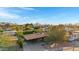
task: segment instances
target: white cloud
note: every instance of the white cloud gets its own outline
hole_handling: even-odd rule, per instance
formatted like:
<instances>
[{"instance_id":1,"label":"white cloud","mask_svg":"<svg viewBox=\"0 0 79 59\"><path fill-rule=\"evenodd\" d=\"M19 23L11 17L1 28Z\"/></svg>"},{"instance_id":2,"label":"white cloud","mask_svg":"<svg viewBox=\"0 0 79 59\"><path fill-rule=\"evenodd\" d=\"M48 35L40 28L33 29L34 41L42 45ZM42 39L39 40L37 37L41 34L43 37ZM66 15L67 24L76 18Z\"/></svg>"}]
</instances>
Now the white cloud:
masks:
<instances>
[{"instance_id":1,"label":"white cloud","mask_svg":"<svg viewBox=\"0 0 79 59\"><path fill-rule=\"evenodd\" d=\"M11 19L16 19L20 17L21 16L19 16L15 14L6 13L4 12L0 12L0 18Z\"/></svg>"},{"instance_id":2,"label":"white cloud","mask_svg":"<svg viewBox=\"0 0 79 59\"><path fill-rule=\"evenodd\" d=\"M19 7L20 9L32 11L32 10L36 10L34 8L28 7Z\"/></svg>"},{"instance_id":3,"label":"white cloud","mask_svg":"<svg viewBox=\"0 0 79 59\"><path fill-rule=\"evenodd\" d=\"M9 22L22 24L23 23L33 23L31 22L36 23L34 22L38 20L36 19L39 17L28 17L27 15L25 16L20 15L17 13L15 13L9 12L8 8L0 8L0 21ZM34 8L30 8L26 7L27 8L23 7L18 7L21 9L30 11L28 10L32 11L30 10L36 10ZM13 11L14 11L14 10L13 9ZM17 12L17 11L16 10L16 12Z\"/></svg>"},{"instance_id":4,"label":"white cloud","mask_svg":"<svg viewBox=\"0 0 79 59\"><path fill-rule=\"evenodd\" d=\"M28 20L28 17L23 18L25 17L22 16L15 13L19 11L17 9L16 11L14 10L13 9L14 13L11 13L9 8L7 7L8 8L4 7L4 8L0 8L0 18L11 19L18 19L22 18L20 19L24 18L23 19L27 18ZM28 7L17 7L24 10L36 10L34 8Z\"/></svg>"},{"instance_id":5,"label":"white cloud","mask_svg":"<svg viewBox=\"0 0 79 59\"><path fill-rule=\"evenodd\" d=\"M20 15L9 13L4 12L0 12L0 23L1 21L4 22L8 22L20 24L23 24L28 22L31 21L30 17L25 16L27 17L25 17Z\"/></svg>"}]
</instances>

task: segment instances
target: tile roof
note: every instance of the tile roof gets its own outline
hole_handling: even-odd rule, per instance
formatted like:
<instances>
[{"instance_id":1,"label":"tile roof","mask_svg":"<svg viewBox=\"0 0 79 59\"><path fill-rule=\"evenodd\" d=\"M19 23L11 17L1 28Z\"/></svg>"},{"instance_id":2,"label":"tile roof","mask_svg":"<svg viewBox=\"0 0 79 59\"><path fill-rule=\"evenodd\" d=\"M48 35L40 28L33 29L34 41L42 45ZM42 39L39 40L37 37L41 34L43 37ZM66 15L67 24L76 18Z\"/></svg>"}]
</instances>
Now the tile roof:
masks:
<instances>
[{"instance_id":1,"label":"tile roof","mask_svg":"<svg viewBox=\"0 0 79 59\"><path fill-rule=\"evenodd\" d=\"M26 40L30 40L43 38L47 36L43 33L36 33L32 34L24 35L24 37Z\"/></svg>"}]
</instances>

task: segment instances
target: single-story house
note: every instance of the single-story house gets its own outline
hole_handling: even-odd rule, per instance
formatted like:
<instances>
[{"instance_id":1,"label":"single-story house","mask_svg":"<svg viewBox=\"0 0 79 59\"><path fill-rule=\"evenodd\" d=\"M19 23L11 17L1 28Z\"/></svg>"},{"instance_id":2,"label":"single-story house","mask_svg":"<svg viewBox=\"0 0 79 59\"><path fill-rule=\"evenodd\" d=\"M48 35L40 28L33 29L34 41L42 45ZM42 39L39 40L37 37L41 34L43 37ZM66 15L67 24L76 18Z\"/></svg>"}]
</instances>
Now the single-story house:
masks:
<instances>
[{"instance_id":1,"label":"single-story house","mask_svg":"<svg viewBox=\"0 0 79 59\"><path fill-rule=\"evenodd\" d=\"M24 39L27 40L31 40L40 39L40 40L45 38L46 37L48 36L44 34L46 33L32 33L34 34L30 34L24 35Z\"/></svg>"},{"instance_id":2,"label":"single-story house","mask_svg":"<svg viewBox=\"0 0 79 59\"><path fill-rule=\"evenodd\" d=\"M78 40L79 38L79 31L76 31L72 32L72 33L69 40L71 41L74 40Z\"/></svg>"},{"instance_id":3,"label":"single-story house","mask_svg":"<svg viewBox=\"0 0 79 59\"><path fill-rule=\"evenodd\" d=\"M3 32L14 36L16 35L16 31L9 29L7 29Z\"/></svg>"}]
</instances>

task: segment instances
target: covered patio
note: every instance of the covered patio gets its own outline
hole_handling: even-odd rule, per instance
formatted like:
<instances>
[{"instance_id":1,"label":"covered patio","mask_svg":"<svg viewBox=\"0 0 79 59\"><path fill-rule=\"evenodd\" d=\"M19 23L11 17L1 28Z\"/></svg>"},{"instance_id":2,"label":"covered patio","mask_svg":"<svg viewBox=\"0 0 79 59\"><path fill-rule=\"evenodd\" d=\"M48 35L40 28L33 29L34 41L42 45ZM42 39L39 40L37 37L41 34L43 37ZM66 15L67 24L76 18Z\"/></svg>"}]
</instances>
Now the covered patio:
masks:
<instances>
[{"instance_id":1,"label":"covered patio","mask_svg":"<svg viewBox=\"0 0 79 59\"><path fill-rule=\"evenodd\" d=\"M24 35L24 39L28 41L38 40L42 40L48 36L44 34L46 33L34 33L32 34Z\"/></svg>"}]
</instances>

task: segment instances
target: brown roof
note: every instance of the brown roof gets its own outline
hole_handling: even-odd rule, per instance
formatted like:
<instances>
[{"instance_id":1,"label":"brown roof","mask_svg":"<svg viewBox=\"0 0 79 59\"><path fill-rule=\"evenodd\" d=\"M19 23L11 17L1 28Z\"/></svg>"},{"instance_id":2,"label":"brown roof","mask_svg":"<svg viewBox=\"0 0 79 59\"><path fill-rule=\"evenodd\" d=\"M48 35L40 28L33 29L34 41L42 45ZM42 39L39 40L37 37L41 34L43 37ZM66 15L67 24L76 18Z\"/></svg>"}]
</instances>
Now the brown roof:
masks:
<instances>
[{"instance_id":1,"label":"brown roof","mask_svg":"<svg viewBox=\"0 0 79 59\"><path fill-rule=\"evenodd\" d=\"M36 33L32 34L24 35L24 37L26 40L30 40L43 38L47 36L43 33Z\"/></svg>"}]
</instances>

